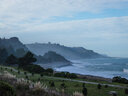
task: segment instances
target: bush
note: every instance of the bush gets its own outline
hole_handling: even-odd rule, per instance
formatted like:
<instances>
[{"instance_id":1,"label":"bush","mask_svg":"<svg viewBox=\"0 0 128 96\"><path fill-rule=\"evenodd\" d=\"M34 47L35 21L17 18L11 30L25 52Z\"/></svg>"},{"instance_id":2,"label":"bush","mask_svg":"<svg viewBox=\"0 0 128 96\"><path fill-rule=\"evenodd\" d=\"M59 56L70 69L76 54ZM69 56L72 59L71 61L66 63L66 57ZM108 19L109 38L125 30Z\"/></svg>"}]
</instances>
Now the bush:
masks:
<instances>
[{"instance_id":1,"label":"bush","mask_svg":"<svg viewBox=\"0 0 128 96\"><path fill-rule=\"evenodd\" d=\"M77 78L77 75L73 73L65 72L61 72L59 73L55 73L54 76L56 77L60 77L73 78Z\"/></svg>"},{"instance_id":2,"label":"bush","mask_svg":"<svg viewBox=\"0 0 128 96\"><path fill-rule=\"evenodd\" d=\"M23 69L31 73L38 73L39 74L44 72L45 71L44 68L41 67L41 66L33 64L31 64L24 66Z\"/></svg>"},{"instance_id":3,"label":"bush","mask_svg":"<svg viewBox=\"0 0 128 96\"><path fill-rule=\"evenodd\" d=\"M105 88L108 88L108 85L105 85Z\"/></svg>"},{"instance_id":4,"label":"bush","mask_svg":"<svg viewBox=\"0 0 128 96\"><path fill-rule=\"evenodd\" d=\"M15 90L14 89L10 84L0 81L0 96L15 96Z\"/></svg>"},{"instance_id":5,"label":"bush","mask_svg":"<svg viewBox=\"0 0 128 96\"><path fill-rule=\"evenodd\" d=\"M63 89L67 87L66 86L65 83L62 83L61 85L61 89L62 87Z\"/></svg>"},{"instance_id":6,"label":"bush","mask_svg":"<svg viewBox=\"0 0 128 96\"><path fill-rule=\"evenodd\" d=\"M73 73L71 73L70 76L70 78L77 78L77 75Z\"/></svg>"},{"instance_id":7,"label":"bush","mask_svg":"<svg viewBox=\"0 0 128 96\"><path fill-rule=\"evenodd\" d=\"M42 73L39 75L42 77L45 75Z\"/></svg>"},{"instance_id":8,"label":"bush","mask_svg":"<svg viewBox=\"0 0 128 96\"><path fill-rule=\"evenodd\" d=\"M38 78L38 82L39 81L42 79Z\"/></svg>"},{"instance_id":9,"label":"bush","mask_svg":"<svg viewBox=\"0 0 128 96\"><path fill-rule=\"evenodd\" d=\"M20 74L20 71L18 69L18 74Z\"/></svg>"},{"instance_id":10,"label":"bush","mask_svg":"<svg viewBox=\"0 0 128 96\"><path fill-rule=\"evenodd\" d=\"M52 87L56 87L55 86L54 82L51 82L50 86Z\"/></svg>"},{"instance_id":11,"label":"bush","mask_svg":"<svg viewBox=\"0 0 128 96\"><path fill-rule=\"evenodd\" d=\"M27 79L29 79L27 75L24 77Z\"/></svg>"},{"instance_id":12,"label":"bush","mask_svg":"<svg viewBox=\"0 0 128 96\"><path fill-rule=\"evenodd\" d=\"M45 70L45 71L49 73L53 73L54 72L53 69L49 68Z\"/></svg>"},{"instance_id":13,"label":"bush","mask_svg":"<svg viewBox=\"0 0 128 96\"><path fill-rule=\"evenodd\" d=\"M101 89L102 85L101 87L101 84L98 84L97 87L99 89Z\"/></svg>"},{"instance_id":14,"label":"bush","mask_svg":"<svg viewBox=\"0 0 128 96\"><path fill-rule=\"evenodd\" d=\"M84 96L87 96L87 88L85 87L84 86L82 92Z\"/></svg>"},{"instance_id":15,"label":"bush","mask_svg":"<svg viewBox=\"0 0 128 96\"><path fill-rule=\"evenodd\" d=\"M125 94L128 94L128 89L125 89Z\"/></svg>"},{"instance_id":16,"label":"bush","mask_svg":"<svg viewBox=\"0 0 128 96\"><path fill-rule=\"evenodd\" d=\"M14 70L10 69L11 72Z\"/></svg>"},{"instance_id":17,"label":"bush","mask_svg":"<svg viewBox=\"0 0 128 96\"><path fill-rule=\"evenodd\" d=\"M32 76L34 76L34 73L32 73Z\"/></svg>"},{"instance_id":18,"label":"bush","mask_svg":"<svg viewBox=\"0 0 128 96\"><path fill-rule=\"evenodd\" d=\"M116 82L121 83L128 84L128 80L126 78L122 78L119 76L115 76L117 77L113 77L112 82Z\"/></svg>"},{"instance_id":19,"label":"bush","mask_svg":"<svg viewBox=\"0 0 128 96\"><path fill-rule=\"evenodd\" d=\"M24 72L24 75L27 75L27 72Z\"/></svg>"},{"instance_id":20,"label":"bush","mask_svg":"<svg viewBox=\"0 0 128 96\"><path fill-rule=\"evenodd\" d=\"M83 83L82 86L85 87L85 83Z\"/></svg>"}]
</instances>

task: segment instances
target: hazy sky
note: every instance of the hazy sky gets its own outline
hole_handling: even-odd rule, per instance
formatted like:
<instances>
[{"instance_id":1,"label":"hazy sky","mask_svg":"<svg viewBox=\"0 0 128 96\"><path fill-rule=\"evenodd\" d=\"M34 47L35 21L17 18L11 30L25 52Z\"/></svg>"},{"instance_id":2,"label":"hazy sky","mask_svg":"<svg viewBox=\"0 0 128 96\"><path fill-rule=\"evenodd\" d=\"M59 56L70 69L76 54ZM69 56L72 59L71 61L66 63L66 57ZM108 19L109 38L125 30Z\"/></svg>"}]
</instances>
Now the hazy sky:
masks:
<instances>
[{"instance_id":1,"label":"hazy sky","mask_svg":"<svg viewBox=\"0 0 128 96\"><path fill-rule=\"evenodd\" d=\"M8 38L9 37L15 36L19 37L22 42L25 43L40 42L45 43L50 41L50 42L63 44L69 46L82 46L88 49L91 49L97 52L104 54L108 54L109 56L124 57L128 57L128 0L0 0L0 37L4 37Z\"/></svg>"}]
</instances>

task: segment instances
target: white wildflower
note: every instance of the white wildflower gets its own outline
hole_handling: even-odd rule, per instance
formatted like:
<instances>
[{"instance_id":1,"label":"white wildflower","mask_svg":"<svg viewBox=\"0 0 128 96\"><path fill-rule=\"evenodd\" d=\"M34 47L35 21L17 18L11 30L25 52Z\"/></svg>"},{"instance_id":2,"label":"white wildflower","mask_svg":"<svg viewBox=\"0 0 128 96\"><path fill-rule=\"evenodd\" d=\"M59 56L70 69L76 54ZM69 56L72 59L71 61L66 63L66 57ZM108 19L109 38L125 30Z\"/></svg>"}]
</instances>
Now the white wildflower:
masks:
<instances>
[{"instance_id":1,"label":"white wildflower","mask_svg":"<svg viewBox=\"0 0 128 96\"><path fill-rule=\"evenodd\" d=\"M73 96L83 96L83 94L79 92L75 92L74 91Z\"/></svg>"},{"instance_id":2,"label":"white wildflower","mask_svg":"<svg viewBox=\"0 0 128 96\"><path fill-rule=\"evenodd\" d=\"M44 84L39 82L37 82L32 85L30 85L30 89L31 87L33 90L46 90L47 88L48 87ZM32 87L33 87L34 88L32 88Z\"/></svg>"},{"instance_id":3,"label":"white wildflower","mask_svg":"<svg viewBox=\"0 0 128 96\"><path fill-rule=\"evenodd\" d=\"M10 79L16 78L16 76L12 74L7 71L4 71L3 76L6 78L12 78Z\"/></svg>"}]
</instances>

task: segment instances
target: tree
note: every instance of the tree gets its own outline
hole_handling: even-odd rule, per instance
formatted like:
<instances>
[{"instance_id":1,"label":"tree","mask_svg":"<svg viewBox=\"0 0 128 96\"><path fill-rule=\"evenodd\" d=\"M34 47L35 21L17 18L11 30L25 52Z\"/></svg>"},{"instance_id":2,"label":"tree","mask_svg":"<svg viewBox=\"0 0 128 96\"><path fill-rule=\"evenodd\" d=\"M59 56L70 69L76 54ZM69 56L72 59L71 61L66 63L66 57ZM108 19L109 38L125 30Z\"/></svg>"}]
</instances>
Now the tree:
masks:
<instances>
[{"instance_id":1,"label":"tree","mask_svg":"<svg viewBox=\"0 0 128 96\"><path fill-rule=\"evenodd\" d=\"M25 56L21 58L19 58L19 66L23 66L21 67L34 63L32 62L36 62L36 58L34 58L34 54L30 53L32 52L27 52Z\"/></svg>"},{"instance_id":2,"label":"tree","mask_svg":"<svg viewBox=\"0 0 128 96\"><path fill-rule=\"evenodd\" d=\"M31 73L38 73L39 74L44 72L46 70L44 68L39 65L33 64L29 64L25 66L22 66L23 69Z\"/></svg>"},{"instance_id":3,"label":"tree","mask_svg":"<svg viewBox=\"0 0 128 96\"><path fill-rule=\"evenodd\" d=\"M7 63L5 64L12 65L17 64L18 60L17 59L14 55L9 55L11 56L8 56L5 62Z\"/></svg>"},{"instance_id":4,"label":"tree","mask_svg":"<svg viewBox=\"0 0 128 96\"><path fill-rule=\"evenodd\" d=\"M8 57L8 53L6 49L5 48L1 49L0 47L0 64L6 63L5 62L6 58Z\"/></svg>"},{"instance_id":5,"label":"tree","mask_svg":"<svg viewBox=\"0 0 128 96\"><path fill-rule=\"evenodd\" d=\"M128 80L125 78L119 77L121 76L115 76L117 77L113 77L112 82L116 82L121 83L128 84Z\"/></svg>"},{"instance_id":6,"label":"tree","mask_svg":"<svg viewBox=\"0 0 128 96\"><path fill-rule=\"evenodd\" d=\"M47 71L45 72L52 73L53 73L53 69L49 68L45 70Z\"/></svg>"},{"instance_id":7,"label":"tree","mask_svg":"<svg viewBox=\"0 0 128 96\"><path fill-rule=\"evenodd\" d=\"M84 86L82 92L84 96L87 96L87 88L85 87Z\"/></svg>"},{"instance_id":8,"label":"tree","mask_svg":"<svg viewBox=\"0 0 128 96\"><path fill-rule=\"evenodd\" d=\"M73 73L71 73L70 76L70 78L77 78L77 75Z\"/></svg>"}]
</instances>

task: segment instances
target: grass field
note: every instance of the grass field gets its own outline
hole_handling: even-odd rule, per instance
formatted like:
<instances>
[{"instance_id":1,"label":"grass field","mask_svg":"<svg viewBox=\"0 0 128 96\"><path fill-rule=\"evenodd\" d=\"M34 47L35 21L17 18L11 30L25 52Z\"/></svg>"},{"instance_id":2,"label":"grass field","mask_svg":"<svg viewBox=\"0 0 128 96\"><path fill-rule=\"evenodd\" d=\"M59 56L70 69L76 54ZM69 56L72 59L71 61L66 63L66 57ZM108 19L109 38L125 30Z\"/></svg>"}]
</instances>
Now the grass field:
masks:
<instances>
[{"instance_id":1,"label":"grass field","mask_svg":"<svg viewBox=\"0 0 128 96\"><path fill-rule=\"evenodd\" d=\"M27 74L25 75L23 70L20 70L15 67L15 68L16 70L15 70L11 70L11 67L7 68L3 67L5 66L0 66L0 73L5 72L3 71L7 71L15 75L16 75L17 78L26 78L26 75L28 76L29 80L30 80L34 82L35 82L39 81L45 84L50 88L57 89L55 90L62 91L62 89L61 84L64 83L66 87L64 89L65 91L64 92L71 95L74 93L72 92L79 91L77 92L82 92L82 87L83 89L82 84L84 83L76 82L69 81L59 80L54 77L53 78L49 78L49 76L44 76L42 77L38 74L36 74L32 75L31 73L27 72ZM85 85L88 90L88 96L112 96L108 94L110 93L108 92L113 91L115 91L119 94L116 96L128 96L128 95L125 95L124 90L123 88L107 87L106 89L105 86L101 86L103 87L100 89L97 88L97 85L91 84L85 84ZM53 81L55 85L55 87L51 87L49 83L50 82L52 82ZM17 69L18 70L20 71L20 74L16 71ZM117 85L119 83L112 83ZM108 83L106 82L104 83L106 84ZM125 84L121 84L119 85L123 85ZM99 80L98 83L100 83ZM103 83L105 82L101 82Z\"/></svg>"}]
</instances>

